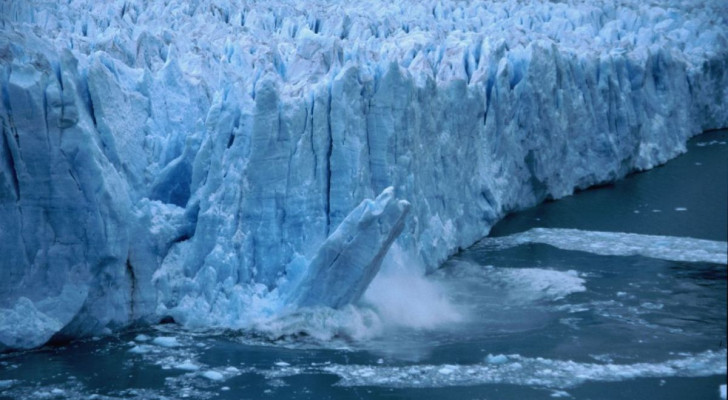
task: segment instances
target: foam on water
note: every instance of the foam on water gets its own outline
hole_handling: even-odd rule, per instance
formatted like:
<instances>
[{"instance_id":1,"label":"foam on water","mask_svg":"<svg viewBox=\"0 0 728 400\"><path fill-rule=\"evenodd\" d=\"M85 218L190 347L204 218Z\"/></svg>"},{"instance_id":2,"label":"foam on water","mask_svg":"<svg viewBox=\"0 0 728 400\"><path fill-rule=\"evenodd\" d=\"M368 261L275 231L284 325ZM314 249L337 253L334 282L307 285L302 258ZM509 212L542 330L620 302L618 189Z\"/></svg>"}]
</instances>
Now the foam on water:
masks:
<instances>
[{"instance_id":1,"label":"foam on water","mask_svg":"<svg viewBox=\"0 0 728 400\"><path fill-rule=\"evenodd\" d=\"M689 262L705 262L723 264L728 262L727 248L728 244L724 242L684 237L677 237L637 234L631 233L587 231L575 229L534 228L524 232L504 237L488 237L479 242L476 246L498 250L531 243L538 243L547 244L561 249L587 252L602 255L626 256L635 255L667 260Z\"/></svg>"},{"instance_id":2,"label":"foam on water","mask_svg":"<svg viewBox=\"0 0 728 400\"><path fill-rule=\"evenodd\" d=\"M489 265L485 266L462 260L453 260L448 263L447 267L434 274L433 278L451 287L464 285L469 287L468 292L478 295L487 292L493 295L493 301L506 301L512 304L522 304L543 301L559 300L573 293L586 291L585 279L573 270L561 271L543 268L497 268Z\"/></svg>"}]
</instances>

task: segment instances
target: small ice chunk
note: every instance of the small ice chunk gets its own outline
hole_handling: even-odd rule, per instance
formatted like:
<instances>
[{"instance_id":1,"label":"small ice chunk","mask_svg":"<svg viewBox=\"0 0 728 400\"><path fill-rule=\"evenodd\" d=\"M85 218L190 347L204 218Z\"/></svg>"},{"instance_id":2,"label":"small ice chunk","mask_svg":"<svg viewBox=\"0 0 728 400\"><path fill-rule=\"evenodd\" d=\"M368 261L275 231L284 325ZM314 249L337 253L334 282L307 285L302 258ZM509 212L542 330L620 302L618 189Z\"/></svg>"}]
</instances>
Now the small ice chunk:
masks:
<instances>
[{"instance_id":1,"label":"small ice chunk","mask_svg":"<svg viewBox=\"0 0 728 400\"><path fill-rule=\"evenodd\" d=\"M180 344L177 339L176 337L156 337L153 341L154 344L159 346L171 348L180 346Z\"/></svg>"},{"instance_id":2,"label":"small ice chunk","mask_svg":"<svg viewBox=\"0 0 728 400\"><path fill-rule=\"evenodd\" d=\"M129 351L130 353L141 354L145 354L149 352L150 351L150 347L147 345L139 345L132 347Z\"/></svg>"},{"instance_id":3,"label":"small ice chunk","mask_svg":"<svg viewBox=\"0 0 728 400\"><path fill-rule=\"evenodd\" d=\"M444 366L438 370L439 373L444 375L448 375L452 374L455 370L455 367L451 365L446 365Z\"/></svg>"},{"instance_id":4,"label":"small ice chunk","mask_svg":"<svg viewBox=\"0 0 728 400\"><path fill-rule=\"evenodd\" d=\"M725 384L721 384L719 390L720 394L720 398L723 400L726 400L727 398L727 385Z\"/></svg>"},{"instance_id":5,"label":"small ice chunk","mask_svg":"<svg viewBox=\"0 0 728 400\"><path fill-rule=\"evenodd\" d=\"M381 358L377 360L377 364L383 364L384 362L385 361Z\"/></svg>"},{"instance_id":6,"label":"small ice chunk","mask_svg":"<svg viewBox=\"0 0 728 400\"><path fill-rule=\"evenodd\" d=\"M150 340L150 337L144 334L138 334L134 339L135 341L140 342L145 342Z\"/></svg>"},{"instance_id":7,"label":"small ice chunk","mask_svg":"<svg viewBox=\"0 0 728 400\"><path fill-rule=\"evenodd\" d=\"M550 396L550 397L559 398L567 397L571 397L571 396L568 392L560 390L554 390Z\"/></svg>"},{"instance_id":8,"label":"small ice chunk","mask_svg":"<svg viewBox=\"0 0 728 400\"><path fill-rule=\"evenodd\" d=\"M655 213L659 213L662 211L659 209L653 209L652 212Z\"/></svg>"},{"instance_id":9,"label":"small ice chunk","mask_svg":"<svg viewBox=\"0 0 728 400\"><path fill-rule=\"evenodd\" d=\"M203 373L202 372L202 376L210 380L215 381L222 381L224 378L223 374L219 372L212 370L210 370Z\"/></svg>"},{"instance_id":10,"label":"small ice chunk","mask_svg":"<svg viewBox=\"0 0 728 400\"><path fill-rule=\"evenodd\" d=\"M660 303L645 302L640 305L644 308L652 310L659 310L663 308L665 306L664 305Z\"/></svg>"},{"instance_id":11,"label":"small ice chunk","mask_svg":"<svg viewBox=\"0 0 728 400\"><path fill-rule=\"evenodd\" d=\"M279 367L286 367L290 366L290 364L286 362L280 361L278 362L276 362L275 365Z\"/></svg>"},{"instance_id":12,"label":"small ice chunk","mask_svg":"<svg viewBox=\"0 0 728 400\"><path fill-rule=\"evenodd\" d=\"M174 368L187 371L195 371L199 370L199 366L198 366L188 359L181 363L174 366Z\"/></svg>"},{"instance_id":13,"label":"small ice chunk","mask_svg":"<svg viewBox=\"0 0 728 400\"><path fill-rule=\"evenodd\" d=\"M226 368L225 369L226 372L236 374L240 372L241 371L237 368L232 366L230 366Z\"/></svg>"},{"instance_id":14,"label":"small ice chunk","mask_svg":"<svg viewBox=\"0 0 728 400\"><path fill-rule=\"evenodd\" d=\"M508 358L504 355L500 354L498 355L494 355L488 354L486 358L486 361L490 364L502 364L507 362Z\"/></svg>"},{"instance_id":15,"label":"small ice chunk","mask_svg":"<svg viewBox=\"0 0 728 400\"><path fill-rule=\"evenodd\" d=\"M226 386L224 386L220 389L223 391L229 391L230 389L230 387Z\"/></svg>"},{"instance_id":16,"label":"small ice chunk","mask_svg":"<svg viewBox=\"0 0 728 400\"><path fill-rule=\"evenodd\" d=\"M683 207L676 207L675 210L676 211L680 212L687 211L687 208Z\"/></svg>"},{"instance_id":17,"label":"small ice chunk","mask_svg":"<svg viewBox=\"0 0 728 400\"><path fill-rule=\"evenodd\" d=\"M57 388L55 388L51 390L51 393L54 395L62 395L66 392L64 390Z\"/></svg>"}]
</instances>

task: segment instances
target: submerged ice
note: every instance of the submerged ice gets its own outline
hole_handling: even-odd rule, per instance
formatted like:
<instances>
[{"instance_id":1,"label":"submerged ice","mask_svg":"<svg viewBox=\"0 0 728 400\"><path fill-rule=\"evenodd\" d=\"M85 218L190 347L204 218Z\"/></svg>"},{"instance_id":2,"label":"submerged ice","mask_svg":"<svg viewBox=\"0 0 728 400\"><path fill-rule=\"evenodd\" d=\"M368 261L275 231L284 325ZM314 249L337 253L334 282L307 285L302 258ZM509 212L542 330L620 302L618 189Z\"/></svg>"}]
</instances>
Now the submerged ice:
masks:
<instances>
[{"instance_id":1,"label":"submerged ice","mask_svg":"<svg viewBox=\"0 0 728 400\"><path fill-rule=\"evenodd\" d=\"M595 3L577 7L551 3L427 1L411 4L370 1L349 5L322 1L259 3L229 1L165 2L75 0L67 4L15 0L0 4L0 331L0 348L29 348L53 339L103 333L136 322L153 322L169 316L188 326L246 327L301 306L340 307L359 300L393 245L411 261L410 275L433 270L452 253L477 241L503 214L659 164L682 152L687 138L703 130L728 126L728 57L724 2Z\"/></svg>"}]
</instances>

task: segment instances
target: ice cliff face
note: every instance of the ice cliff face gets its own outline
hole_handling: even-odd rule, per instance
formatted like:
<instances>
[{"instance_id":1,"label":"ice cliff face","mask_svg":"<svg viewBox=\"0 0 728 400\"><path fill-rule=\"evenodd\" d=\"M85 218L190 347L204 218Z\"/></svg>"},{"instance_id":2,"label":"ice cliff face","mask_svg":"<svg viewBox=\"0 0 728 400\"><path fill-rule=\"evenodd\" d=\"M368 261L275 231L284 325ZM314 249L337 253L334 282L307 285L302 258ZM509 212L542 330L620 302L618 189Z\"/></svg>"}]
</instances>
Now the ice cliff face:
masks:
<instances>
[{"instance_id":1,"label":"ice cliff face","mask_svg":"<svg viewBox=\"0 0 728 400\"><path fill-rule=\"evenodd\" d=\"M51 3L13 0L0 3L0 130L0 348L29 348L55 338L102 333L135 322L154 322L167 315L188 326L246 327L258 318L302 306L338 306L357 300L378 270L391 244L427 269L436 268L448 255L484 236L503 214L662 163L683 151L686 138L703 130L728 126L728 50L725 2L684 1L654 5L602 2L576 6L554 3L424 1L395 3L370 1L349 5L337 2L133 1Z\"/></svg>"}]
</instances>

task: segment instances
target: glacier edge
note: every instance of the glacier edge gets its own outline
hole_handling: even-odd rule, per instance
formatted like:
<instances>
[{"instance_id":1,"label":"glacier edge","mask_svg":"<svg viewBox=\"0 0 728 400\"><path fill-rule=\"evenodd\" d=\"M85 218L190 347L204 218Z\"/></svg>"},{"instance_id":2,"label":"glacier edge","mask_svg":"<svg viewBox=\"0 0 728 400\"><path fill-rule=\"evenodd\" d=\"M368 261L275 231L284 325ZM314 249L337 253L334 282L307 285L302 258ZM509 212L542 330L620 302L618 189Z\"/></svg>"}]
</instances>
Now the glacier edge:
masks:
<instances>
[{"instance_id":1,"label":"glacier edge","mask_svg":"<svg viewBox=\"0 0 728 400\"><path fill-rule=\"evenodd\" d=\"M77 1L63 10L51 4L13 1L0 4L0 87L2 92L0 155L0 348L31 348L53 339L103 333L138 322L151 323L169 315L189 327L248 327L261 315L270 315L289 302L312 305L320 300L296 292L296 282L315 280L331 264L326 242L359 206L380 193L387 227L360 239L382 250L394 241L426 270L433 270L452 253L477 241L506 213L666 162L683 151L686 140L700 131L728 127L728 50L722 2L612 5L600 2L574 9L552 3L461 4L457 2L423 2L402 13L403 4L338 6L333 12L323 0L303 9L288 1L276 2L270 10L226 0L214 7L194 7L180 1L162 3ZM378 268L378 250L349 283L358 287ZM361 289L332 295L323 302L334 307L354 300Z\"/></svg>"}]
</instances>

